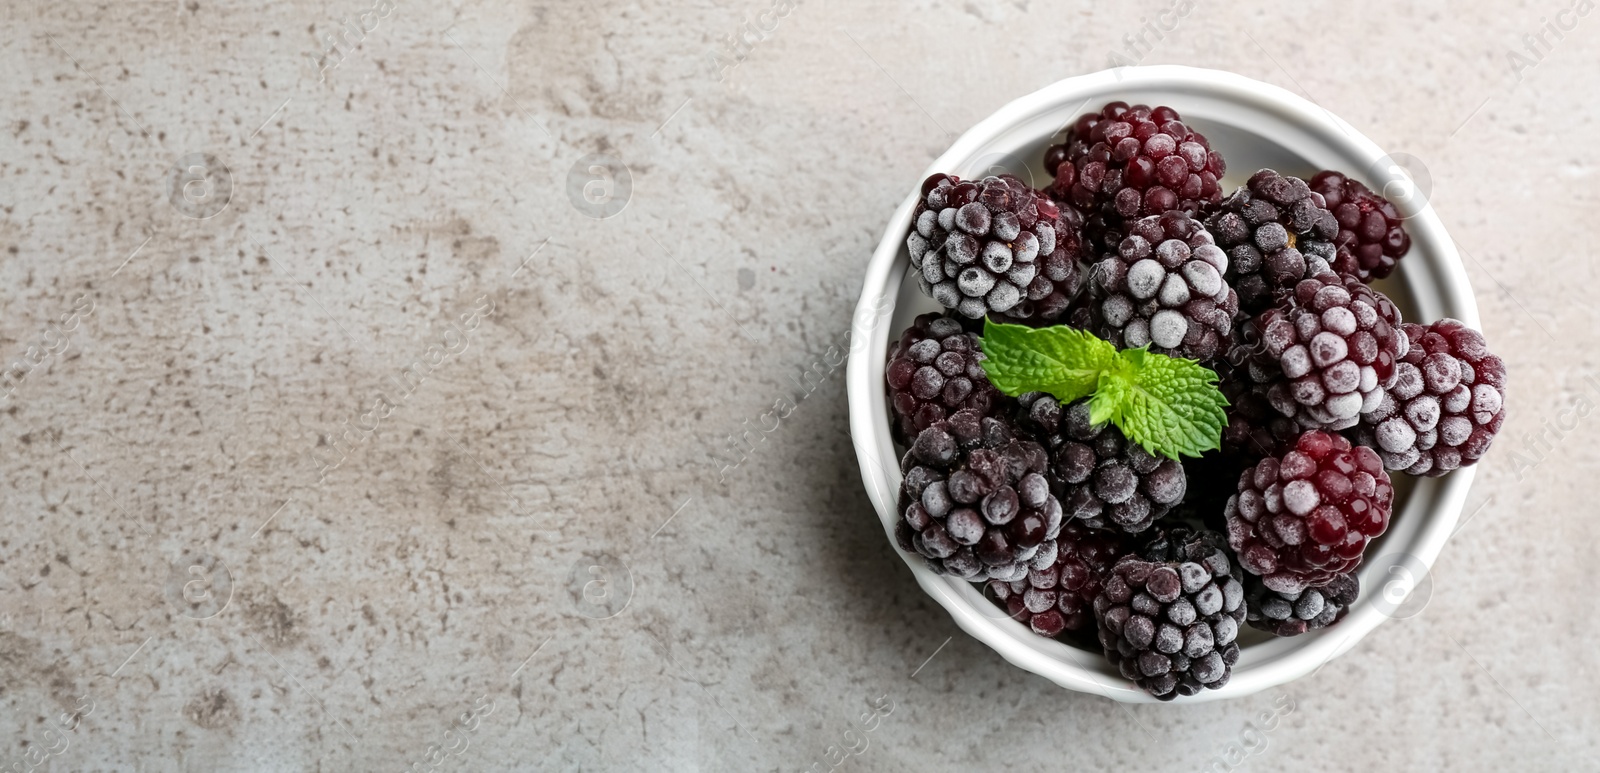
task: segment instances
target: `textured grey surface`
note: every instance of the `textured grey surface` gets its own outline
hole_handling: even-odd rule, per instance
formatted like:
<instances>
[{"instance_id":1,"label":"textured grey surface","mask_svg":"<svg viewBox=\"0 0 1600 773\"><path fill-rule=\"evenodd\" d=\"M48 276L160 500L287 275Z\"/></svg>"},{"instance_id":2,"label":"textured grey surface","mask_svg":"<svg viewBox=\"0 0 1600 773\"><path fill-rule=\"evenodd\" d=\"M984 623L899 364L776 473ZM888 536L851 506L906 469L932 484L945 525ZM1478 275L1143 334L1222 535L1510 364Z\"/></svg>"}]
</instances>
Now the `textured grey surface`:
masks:
<instances>
[{"instance_id":1,"label":"textured grey surface","mask_svg":"<svg viewBox=\"0 0 1600 773\"><path fill-rule=\"evenodd\" d=\"M860 748L842 766L889 771L1028 769L1593 769L1600 745L1595 505L1596 275L1600 19L1585 3L1042 3L801 3L736 58L722 41L780 3L658 3L30 3L11 0L0 40L0 357L40 361L0 392L0 765L53 770L441 769L827 771L831 746ZM1388 623L1317 675L1249 699L1190 707L1124 707L1058 689L969 640L918 589L873 519L848 442L842 376L828 347L844 344L862 268L886 217L952 137L1008 100L1062 77L1106 67L1113 50L1125 59L1226 68L1303 94L1430 170L1432 202L1465 251L1489 339L1511 368L1511 417L1468 502L1469 519L1443 554L1421 615ZM611 194L627 208L603 221L579 211L591 153L619 161ZM324 36L375 7L371 31L324 56ZM1148 51L1127 48L1145 20L1178 20ZM204 179L185 188L180 158L209 152ZM748 429L758 441L741 463L725 438ZM1526 48L1548 20L1573 26Z\"/></svg>"}]
</instances>

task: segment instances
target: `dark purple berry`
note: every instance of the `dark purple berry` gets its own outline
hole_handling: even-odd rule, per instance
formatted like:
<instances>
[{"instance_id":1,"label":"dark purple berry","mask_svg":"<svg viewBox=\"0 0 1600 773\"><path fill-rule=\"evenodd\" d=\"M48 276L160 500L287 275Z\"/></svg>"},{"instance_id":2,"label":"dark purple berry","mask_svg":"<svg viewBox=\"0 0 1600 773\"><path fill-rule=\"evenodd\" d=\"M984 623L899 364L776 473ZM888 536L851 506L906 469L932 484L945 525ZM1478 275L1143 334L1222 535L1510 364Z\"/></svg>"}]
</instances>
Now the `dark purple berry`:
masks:
<instances>
[{"instance_id":1,"label":"dark purple berry","mask_svg":"<svg viewBox=\"0 0 1600 773\"><path fill-rule=\"evenodd\" d=\"M1297 282L1328 270L1336 254L1332 241L1338 232L1338 224L1319 193L1312 192L1305 181L1264 168L1226 199L1207 217L1206 224L1217 244L1229 255L1227 279L1238 295L1240 308L1247 314L1254 314L1274 304L1277 295L1294 287Z\"/></svg>"},{"instance_id":2,"label":"dark purple berry","mask_svg":"<svg viewBox=\"0 0 1600 773\"><path fill-rule=\"evenodd\" d=\"M1337 575L1326 584L1293 592L1280 592L1267 587L1260 578L1250 574L1245 575L1245 593L1248 625L1281 636L1293 636L1332 625L1342 619L1359 595L1359 581L1354 573Z\"/></svg>"},{"instance_id":3,"label":"dark purple berry","mask_svg":"<svg viewBox=\"0 0 1600 773\"><path fill-rule=\"evenodd\" d=\"M1310 188L1324 197L1327 206L1339 224L1339 232L1333 240L1337 250L1333 268L1340 273L1355 276L1365 283L1389 276L1410 247L1410 238L1403 226L1403 220L1393 204L1358 181L1336 171L1321 171L1310 180Z\"/></svg>"},{"instance_id":4,"label":"dark purple berry","mask_svg":"<svg viewBox=\"0 0 1600 773\"><path fill-rule=\"evenodd\" d=\"M1101 645L1108 658L1124 676L1163 701L1225 686L1240 652L1236 638L1245 616L1243 575L1229 558L1226 541L1219 533L1179 529L1159 533L1136 555L1123 556L1111 568L1093 605Z\"/></svg>"},{"instance_id":5,"label":"dark purple berry","mask_svg":"<svg viewBox=\"0 0 1600 773\"><path fill-rule=\"evenodd\" d=\"M939 314L925 314L918 317L891 348L885 372L891 406L897 420L894 427L901 442L914 438L922 430L963 409L970 409L987 416L1002 402L1002 397L988 379L980 363L985 359L977 336L965 331L957 319Z\"/></svg>"}]
</instances>

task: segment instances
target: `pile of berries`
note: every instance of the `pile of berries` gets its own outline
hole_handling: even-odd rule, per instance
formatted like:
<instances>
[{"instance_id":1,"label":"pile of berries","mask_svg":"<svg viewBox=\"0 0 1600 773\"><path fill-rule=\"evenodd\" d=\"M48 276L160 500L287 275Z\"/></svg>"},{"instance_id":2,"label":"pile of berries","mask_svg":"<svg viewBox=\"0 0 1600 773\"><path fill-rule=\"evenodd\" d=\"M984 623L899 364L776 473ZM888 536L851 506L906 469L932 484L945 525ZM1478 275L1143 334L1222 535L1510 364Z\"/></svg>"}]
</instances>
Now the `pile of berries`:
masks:
<instances>
[{"instance_id":1,"label":"pile of berries","mask_svg":"<svg viewBox=\"0 0 1600 773\"><path fill-rule=\"evenodd\" d=\"M906 242L915 281L947 311L918 317L889 348L886 382L895 438L904 448L896 540L936 572L978 584L994 605L1035 634L1102 651L1122 675L1162 701L1225 685L1246 637L1292 636L1336 625L1361 596L1358 567L1393 515L1396 475L1438 476L1481 459L1504 422L1506 371L1479 333L1450 318L1426 326L1403 321L1396 305L1372 282L1390 276L1411 246L1400 210L1353 177L1327 169L1302 178L1263 168L1227 193L1224 161L1202 134L1171 109L1113 102L1076 120L1042 159L1051 179L1041 191L1008 174L974 179L938 173L925 180ZM1142 445L1091 407L1091 399L1048 386L1000 388L978 320L1085 331L1124 356L1181 358L1209 369L1227 406L1214 449L1190 459L1169 458Z\"/></svg>"}]
</instances>

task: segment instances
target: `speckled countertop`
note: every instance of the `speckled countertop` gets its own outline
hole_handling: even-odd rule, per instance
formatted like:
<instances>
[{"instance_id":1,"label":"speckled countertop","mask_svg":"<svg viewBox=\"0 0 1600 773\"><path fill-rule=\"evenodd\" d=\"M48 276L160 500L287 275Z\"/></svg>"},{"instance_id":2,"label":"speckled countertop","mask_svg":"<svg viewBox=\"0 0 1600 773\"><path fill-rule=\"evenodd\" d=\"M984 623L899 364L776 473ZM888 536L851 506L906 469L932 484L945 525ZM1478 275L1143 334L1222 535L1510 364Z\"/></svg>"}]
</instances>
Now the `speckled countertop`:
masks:
<instances>
[{"instance_id":1,"label":"speckled countertop","mask_svg":"<svg viewBox=\"0 0 1600 773\"><path fill-rule=\"evenodd\" d=\"M12 3L0 29L0 353L9 369L0 400L0 762L8 770L829 770L837 745L855 770L1586 770L1600 754L1596 508L1596 276L1600 19L1588 3L1089 3L561 2ZM1465 251L1488 337L1512 371L1511 414L1416 616L1388 623L1313 677L1247 699L1188 707L1119 705L1062 690L1012 666L964 634L917 587L872 517L847 436L842 374L827 352L844 341L864 265L886 218L934 155L1006 100L1117 60L1229 69L1305 95L1429 170L1432 203ZM785 399L796 405L752 452L729 456L725 442Z\"/></svg>"}]
</instances>

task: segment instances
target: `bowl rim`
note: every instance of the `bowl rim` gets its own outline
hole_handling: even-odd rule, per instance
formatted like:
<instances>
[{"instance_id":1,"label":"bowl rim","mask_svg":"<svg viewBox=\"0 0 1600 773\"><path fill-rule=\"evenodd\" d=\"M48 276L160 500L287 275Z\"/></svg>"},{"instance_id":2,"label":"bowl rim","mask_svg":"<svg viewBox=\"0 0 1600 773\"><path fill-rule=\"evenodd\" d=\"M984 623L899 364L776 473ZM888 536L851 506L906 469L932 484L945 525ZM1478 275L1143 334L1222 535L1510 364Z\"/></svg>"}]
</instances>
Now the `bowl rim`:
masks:
<instances>
[{"instance_id":1,"label":"bowl rim","mask_svg":"<svg viewBox=\"0 0 1600 773\"><path fill-rule=\"evenodd\" d=\"M1075 116L1097 97L1108 102L1117 89L1182 89L1271 113L1313 136L1328 152L1360 161L1368 184L1381 191L1391 184L1410 185L1407 174L1375 143L1326 109L1285 89L1230 72L1176 65L1121 67L1063 79L1010 102L965 132L918 177L912 191L894 212L868 265L853 318L846 380L851 437L867 492L893 549L910 568L919 585L968 633L1012 663L1069 689L1132 703L1159 702L1119 676L1102 657L1032 634L1017 623L978 608L989 604L967 582L935 574L922 560L899 549L894 536L896 494L901 478L889 427L888 408L882 385L890 322L908 263L903 257L903 243L923 179L936 172L956 169L1026 119L1076 103ZM1387 617L1421 582L1414 574L1418 566L1425 577L1456 526L1477 468L1468 466L1443 477L1419 479L1400 517L1418 520L1413 536L1385 569L1387 573L1406 572L1401 580L1386 581L1377 595L1371 583L1378 566L1362 566L1363 594L1339 625L1287 639L1277 639L1246 649L1227 686L1176 699L1173 703L1195 703L1246 696L1308 675L1353 647ZM1473 329L1481 328L1475 298L1459 253L1428 201L1398 201L1414 246L1398 273L1421 303L1433 304ZM1413 275L1424 272L1433 280L1428 287L1417 287Z\"/></svg>"}]
</instances>

